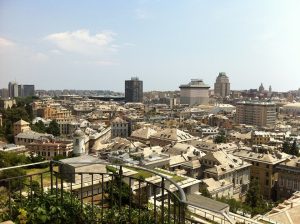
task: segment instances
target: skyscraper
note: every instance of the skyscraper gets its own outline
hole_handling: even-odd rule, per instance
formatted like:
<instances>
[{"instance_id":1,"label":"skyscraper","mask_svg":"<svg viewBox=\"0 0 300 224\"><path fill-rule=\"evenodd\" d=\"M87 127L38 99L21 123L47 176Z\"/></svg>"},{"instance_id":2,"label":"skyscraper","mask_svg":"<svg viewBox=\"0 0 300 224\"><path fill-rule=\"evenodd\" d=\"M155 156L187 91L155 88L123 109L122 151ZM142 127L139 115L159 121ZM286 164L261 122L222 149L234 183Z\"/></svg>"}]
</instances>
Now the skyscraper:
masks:
<instances>
[{"instance_id":1,"label":"skyscraper","mask_svg":"<svg viewBox=\"0 0 300 224\"><path fill-rule=\"evenodd\" d=\"M214 93L215 95L223 98L230 95L230 84L229 79L225 72L220 72L218 76L214 85Z\"/></svg>"},{"instance_id":2,"label":"skyscraper","mask_svg":"<svg viewBox=\"0 0 300 224\"><path fill-rule=\"evenodd\" d=\"M128 102L143 102L143 81L139 80L139 78L137 77L132 77L131 80L125 80L125 101Z\"/></svg>"},{"instance_id":3,"label":"skyscraper","mask_svg":"<svg viewBox=\"0 0 300 224\"><path fill-rule=\"evenodd\" d=\"M23 85L23 92L25 97L28 96L34 96L35 94L35 86L33 85Z\"/></svg>"},{"instance_id":4,"label":"skyscraper","mask_svg":"<svg viewBox=\"0 0 300 224\"><path fill-rule=\"evenodd\" d=\"M9 82L8 86L9 96L11 98L20 96L18 95L19 89L18 84L15 82Z\"/></svg>"},{"instance_id":5,"label":"skyscraper","mask_svg":"<svg viewBox=\"0 0 300 224\"><path fill-rule=\"evenodd\" d=\"M18 85L18 95L19 97L23 97L24 95L24 87L21 83L21 85Z\"/></svg>"},{"instance_id":6,"label":"skyscraper","mask_svg":"<svg viewBox=\"0 0 300 224\"><path fill-rule=\"evenodd\" d=\"M190 83L181 85L179 86L180 90L180 104L187 104L191 106L191 105L204 104L208 104L209 100L209 90L207 89L211 88L202 81L204 80L198 79L192 79Z\"/></svg>"}]
</instances>

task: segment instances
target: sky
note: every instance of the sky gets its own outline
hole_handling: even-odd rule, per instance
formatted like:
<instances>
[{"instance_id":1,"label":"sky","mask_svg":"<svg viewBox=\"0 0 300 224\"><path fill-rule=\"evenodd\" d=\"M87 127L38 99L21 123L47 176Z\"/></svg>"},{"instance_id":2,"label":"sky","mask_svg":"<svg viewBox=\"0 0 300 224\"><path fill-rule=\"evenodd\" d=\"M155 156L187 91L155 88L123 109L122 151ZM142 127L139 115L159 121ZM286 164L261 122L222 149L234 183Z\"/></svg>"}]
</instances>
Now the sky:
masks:
<instances>
[{"instance_id":1,"label":"sky","mask_svg":"<svg viewBox=\"0 0 300 224\"><path fill-rule=\"evenodd\" d=\"M178 0L84 0L53 0L49 1L23 0L0 0L0 88L7 87L8 82L14 80L23 84L35 84L37 89L79 89L110 90L124 92L124 80L137 76L144 82L144 91L157 90L179 90L179 85L188 83L193 77L201 79L212 88L219 72L226 72L231 82L231 88L236 90L258 88L261 82L267 88L272 85L273 90L284 91L300 88L300 0L294 0Z\"/></svg>"}]
</instances>

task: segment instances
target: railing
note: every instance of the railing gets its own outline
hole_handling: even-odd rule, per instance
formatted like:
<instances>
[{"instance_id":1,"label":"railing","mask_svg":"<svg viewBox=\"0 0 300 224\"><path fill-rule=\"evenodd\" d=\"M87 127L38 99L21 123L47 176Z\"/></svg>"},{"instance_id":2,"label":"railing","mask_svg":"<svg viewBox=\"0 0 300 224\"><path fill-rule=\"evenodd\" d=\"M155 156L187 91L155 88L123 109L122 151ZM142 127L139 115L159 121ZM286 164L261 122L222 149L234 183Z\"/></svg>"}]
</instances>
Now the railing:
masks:
<instances>
[{"instance_id":1,"label":"railing","mask_svg":"<svg viewBox=\"0 0 300 224\"><path fill-rule=\"evenodd\" d=\"M157 181L149 181L144 178L124 174L124 169L131 167L119 165L116 172L73 172L63 171L62 167L68 165L57 161L49 161L45 162L0 169L0 172L6 170L18 168L22 168L49 163L49 170L37 173L4 179L0 180L0 186L6 186L8 194L7 210L9 218L13 219L14 212L14 208L18 207L22 208L22 203L27 200L32 201L36 198L50 194L55 198L56 202L62 205L65 201L66 193L71 194L71 205L73 200L79 202L81 211L87 206L89 206L91 219L94 223L110 223L105 220L105 215L113 209L118 209L118 212L126 211L126 223L141 223L146 214L151 217L152 223L199 223L186 214L186 200L185 193L177 183L165 176L157 172L143 168L137 168L140 170L149 172L158 177ZM172 183L178 189L174 192L168 188ZM92 165L97 163L78 162L73 164L81 164ZM123 188L128 190L126 196L122 190Z\"/></svg>"}]
</instances>

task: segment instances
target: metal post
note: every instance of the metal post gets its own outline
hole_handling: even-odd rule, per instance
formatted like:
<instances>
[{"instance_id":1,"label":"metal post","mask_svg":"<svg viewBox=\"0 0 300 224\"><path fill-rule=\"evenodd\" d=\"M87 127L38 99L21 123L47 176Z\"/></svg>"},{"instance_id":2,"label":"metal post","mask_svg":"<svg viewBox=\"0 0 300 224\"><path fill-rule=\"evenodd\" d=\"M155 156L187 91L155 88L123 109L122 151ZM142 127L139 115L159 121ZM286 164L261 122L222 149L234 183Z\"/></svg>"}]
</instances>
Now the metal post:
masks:
<instances>
[{"instance_id":1,"label":"metal post","mask_svg":"<svg viewBox=\"0 0 300 224\"><path fill-rule=\"evenodd\" d=\"M164 190L165 186L164 177L162 177L161 187L162 189L161 188L162 192L161 209L161 217L162 215L161 219L161 223L164 223Z\"/></svg>"},{"instance_id":2,"label":"metal post","mask_svg":"<svg viewBox=\"0 0 300 224\"><path fill-rule=\"evenodd\" d=\"M121 192L122 194L122 176L123 174L122 165L120 165L119 174L119 207L121 207L121 202L122 198L120 197L122 197Z\"/></svg>"},{"instance_id":3,"label":"metal post","mask_svg":"<svg viewBox=\"0 0 300 224\"><path fill-rule=\"evenodd\" d=\"M51 194L53 194L53 162L51 159L50 164L50 171L51 185Z\"/></svg>"}]
</instances>

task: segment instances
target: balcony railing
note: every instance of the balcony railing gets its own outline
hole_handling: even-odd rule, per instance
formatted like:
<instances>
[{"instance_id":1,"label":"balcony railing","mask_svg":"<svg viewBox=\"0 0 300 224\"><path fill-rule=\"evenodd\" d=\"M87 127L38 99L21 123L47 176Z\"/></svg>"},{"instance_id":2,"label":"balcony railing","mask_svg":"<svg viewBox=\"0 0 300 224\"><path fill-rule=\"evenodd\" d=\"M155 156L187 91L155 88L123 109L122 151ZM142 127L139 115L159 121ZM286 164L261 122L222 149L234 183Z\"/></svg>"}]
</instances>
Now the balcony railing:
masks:
<instances>
[{"instance_id":1,"label":"balcony railing","mask_svg":"<svg viewBox=\"0 0 300 224\"><path fill-rule=\"evenodd\" d=\"M8 219L13 219L15 207L22 208L22 203L26 200L32 201L36 199L50 194L58 204L64 205L67 195L71 194L71 206L73 201L79 203L81 211L88 205L89 206L92 223L111 223L105 219L106 215L114 209L119 213L125 212L124 223L144 223L145 217L152 223L199 223L186 215L186 197L184 192L180 186L171 179L155 171L139 167L133 167L136 169L152 173L157 179L149 181L141 176L137 176L127 175L124 171L128 167L124 165L120 165L116 167L110 172L66 172L62 173L58 168L66 165L58 161L46 161L48 162L37 163L0 169L0 172L4 170L29 167L49 163L49 168L45 171L27 175L8 178L0 180L0 186L6 186L8 194L8 199L5 205L1 204L0 212L6 210L8 214ZM95 164L97 163L78 162L73 164ZM74 182L74 178L65 178L74 176L77 181ZM176 186L171 188L171 185Z\"/></svg>"}]
</instances>

